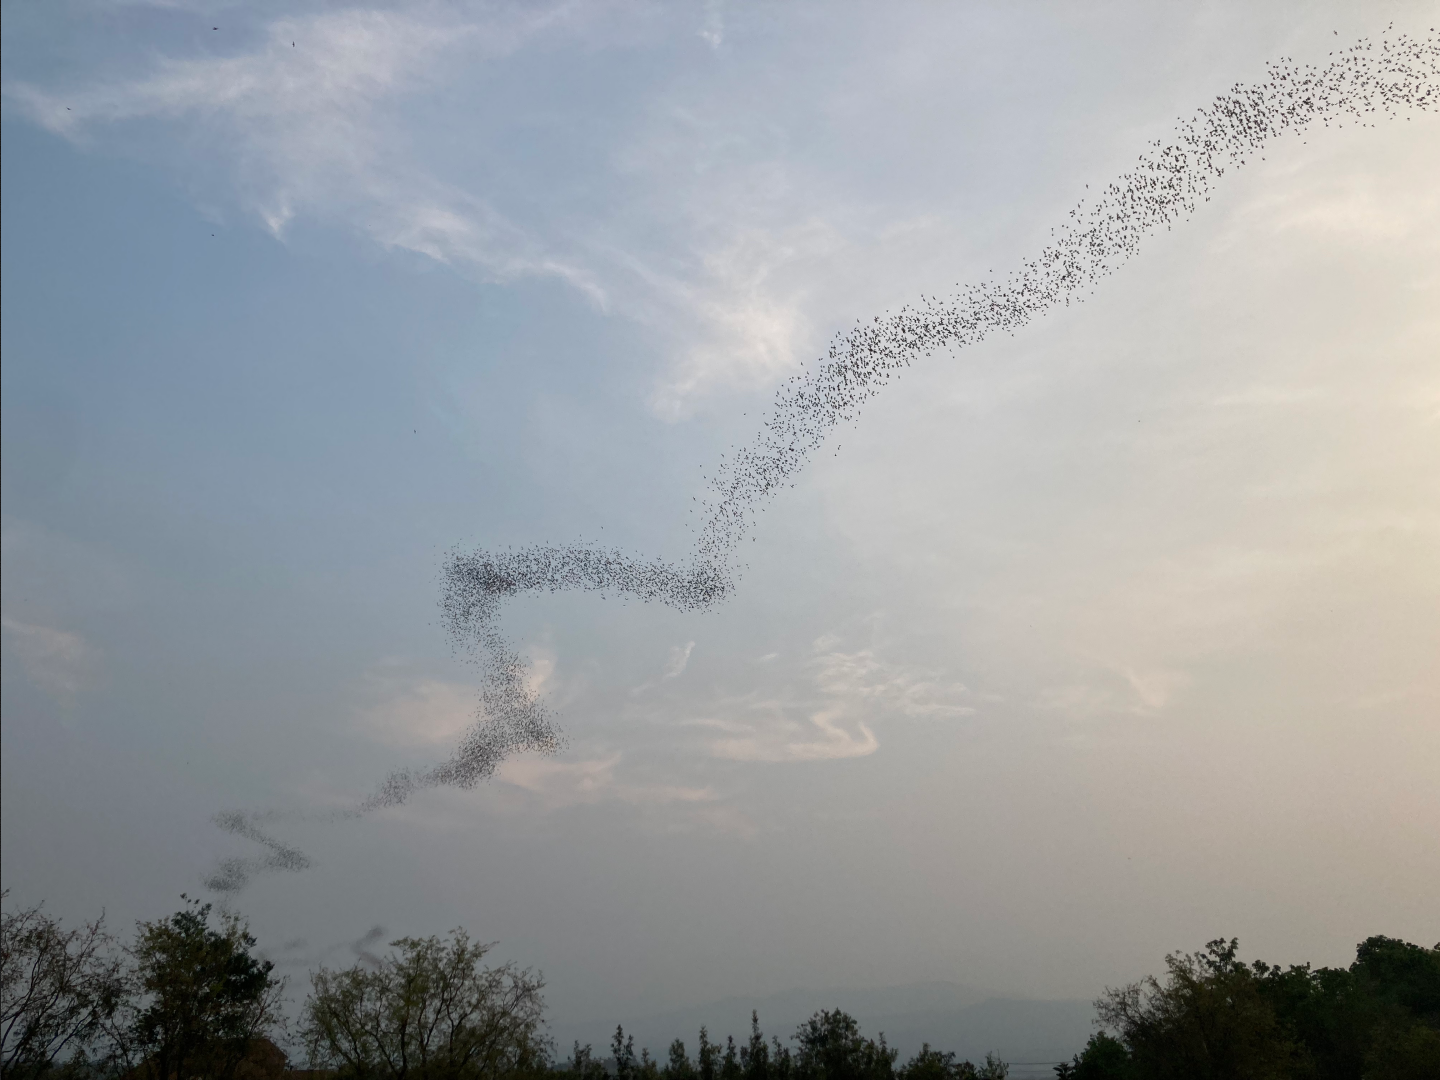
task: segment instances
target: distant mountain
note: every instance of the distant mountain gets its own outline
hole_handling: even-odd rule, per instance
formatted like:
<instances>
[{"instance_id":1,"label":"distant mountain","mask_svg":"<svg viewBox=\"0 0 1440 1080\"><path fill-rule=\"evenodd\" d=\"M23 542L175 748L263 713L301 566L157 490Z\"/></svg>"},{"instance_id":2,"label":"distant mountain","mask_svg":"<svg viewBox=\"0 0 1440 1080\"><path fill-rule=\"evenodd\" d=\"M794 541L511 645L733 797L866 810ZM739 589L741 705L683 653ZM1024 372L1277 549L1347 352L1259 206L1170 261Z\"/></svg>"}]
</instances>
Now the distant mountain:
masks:
<instances>
[{"instance_id":1,"label":"distant mountain","mask_svg":"<svg viewBox=\"0 0 1440 1080\"><path fill-rule=\"evenodd\" d=\"M1055 1061L1069 1058L1079 1051L1093 1030L1094 1009L1090 1002L1079 1000L1042 1001L994 997L970 987L946 981L876 989L793 990L758 998L729 998L701 1006L638 1018L599 1018L589 1023L556 1023L551 1028L561 1058L565 1058L575 1040L592 1044L598 1056L609 1056L609 1042L617 1022L654 1056L663 1061L671 1041L680 1037L693 1058L700 1026L705 1025L712 1039L721 1043L732 1034L738 1043L749 1037L751 1008L758 1010L762 1031L787 1041L798 1025L819 1009L842 1009L856 1018L867 1036L884 1032L890 1045L900 1050L902 1061L928 1042L934 1048L954 1051L961 1057L979 1061L989 1050L1010 1061Z\"/></svg>"}]
</instances>

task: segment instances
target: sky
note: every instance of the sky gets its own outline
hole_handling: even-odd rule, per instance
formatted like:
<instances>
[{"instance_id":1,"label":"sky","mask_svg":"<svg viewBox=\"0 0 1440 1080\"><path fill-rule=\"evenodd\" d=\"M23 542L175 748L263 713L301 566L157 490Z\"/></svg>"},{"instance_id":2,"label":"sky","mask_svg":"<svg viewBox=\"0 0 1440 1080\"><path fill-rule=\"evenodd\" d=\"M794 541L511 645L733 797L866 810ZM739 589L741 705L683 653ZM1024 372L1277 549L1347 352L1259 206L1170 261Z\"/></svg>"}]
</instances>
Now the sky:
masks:
<instances>
[{"instance_id":1,"label":"sky","mask_svg":"<svg viewBox=\"0 0 1440 1080\"><path fill-rule=\"evenodd\" d=\"M354 943L465 927L502 957L543 969L557 1021L663 1012L725 997L944 981L1029 998L1089 998L1223 934L1272 962L1346 963L1364 936L1440 937L1440 188L1440 116L1427 111L1278 140L1075 306L904 371L759 517L734 594L700 614L583 593L522 597L501 620L566 738L557 755L519 755L474 790L439 788L361 817L343 817L391 771L442 762L475 719L480 674L440 625L441 571L450 552L580 540L671 558L685 554L705 470L755 434L776 391L855 321L1020 265L1078 203L1216 95L1282 57L1317 63L1363 36L1440 26L1433 3L1252 3L303 4L60 1L3 7L3 700L0 870L11 900L122 927L175 910L225 860L261 849L216 827L215 814L244 810L313 862L226 897L298 986L311 966L354 962Z\"/></svg>"}]
</instances>

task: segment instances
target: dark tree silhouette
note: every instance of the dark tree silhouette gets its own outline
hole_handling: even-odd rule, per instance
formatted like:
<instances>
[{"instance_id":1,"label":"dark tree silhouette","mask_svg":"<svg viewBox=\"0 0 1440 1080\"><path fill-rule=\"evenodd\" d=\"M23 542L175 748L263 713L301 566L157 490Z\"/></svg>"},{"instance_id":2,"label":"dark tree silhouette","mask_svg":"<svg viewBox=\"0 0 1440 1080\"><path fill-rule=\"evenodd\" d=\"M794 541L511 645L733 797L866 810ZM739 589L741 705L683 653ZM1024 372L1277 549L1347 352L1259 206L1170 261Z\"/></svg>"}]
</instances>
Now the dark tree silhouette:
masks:
<instances>
[{"instance_id":1,"label":"dark tree silhouette","mask_svg":"<svg viewBox=\"0 0 1440 1080\"><path fill-rule=\"evenodd\" d=\"M277 1027L283 983L272 975L273 965L251 954L257 942L239 916L221 915L218 927L210 926L211 905L188 899L187 907L166 919L140 923L132 952L136 998L130 1005L133 1018L123 1034L122 1055L132 1064L132 1075L157 1080L203 1076L229 1080L256 1042Z\"/></svg>"}]
</instances>

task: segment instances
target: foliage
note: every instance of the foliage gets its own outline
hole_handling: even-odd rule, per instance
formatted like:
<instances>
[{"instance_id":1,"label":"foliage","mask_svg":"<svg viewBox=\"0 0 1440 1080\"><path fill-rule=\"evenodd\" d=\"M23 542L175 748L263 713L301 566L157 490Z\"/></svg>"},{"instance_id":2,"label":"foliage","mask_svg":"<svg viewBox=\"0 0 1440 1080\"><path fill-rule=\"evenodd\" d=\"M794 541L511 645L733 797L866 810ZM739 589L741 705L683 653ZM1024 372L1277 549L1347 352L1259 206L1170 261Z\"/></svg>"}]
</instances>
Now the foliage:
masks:
<instances>
[{"instance_id":1,"label":"foliage","mask_svg":"<svg viewBox=\"0 0 1440 1080\"><path fill-rule=\"evenodd\" d=\"M576 1040L571 1058L567 1065L568 1080L606 1080L608 1073L603 1063L593 1057L592 1047L588 1044L583 1047Z\"/></svg>"},{"instance_id":2,"label":"foliage","mask_svg":"<svg viewBox=\"0 0 1440 1080\"><path fill-rule=\"evenodd\" d=\"M1274 1080L1291 1076L1297 1049L1284 1035L1271 1002L1263 994L1256 973L1236 959L1238 942L1221 940L1210 941L1203 952L1166 956L1167 978L1163 985L1153 977L1109 992L1096 1003L1101 1022L1122 1035L1141 1077L1168 1080Z\"/></svg>"},{"instance_id":3,"label":"foliage","mask_svg":"<svg viewBox=\"0 0 1440 1080\"><path fill-rule=\"evenodd\" d=\"M823 1010L816 1013L797 1030L793 1040L798 1044L794 1056L796 1080L890 1080L897 1053L887 1046L882 1032L877 1042L862 1036L856 1020L841 1010Z\"/></svg>"},{"instance_id":4,"label":"foliage","mask_svg":"<svg viewBox=\"0 0 1440 1080\"><path fill-rule=\"evenodd\" d=\"M1409 1075L1440 1077L1440 946L1430 949L1377 935L1357 945L1355 962L1347 969L1311 969L1308 964L1283 969L1256 962L1254 968L1281 1021L1302 1047L1301 1075L1316 1080L1382 1080Z\"/></svg>"},{"instance_id":5,"label":"foliage","mask_svg":"<svg viewBox=\"0 0 1440 1080\"><path fill-rule=\"evenodd\" d=\"M667 1062L662 1070L662 1076L667 1080L695 1080L697 1073L687 1054L684 1042L680 1039L675 1039L670 1045Z\"/></svg>"},{"instance_id":6,"label":"foliage","mask_svg":"<svg viewBox=\"0 0 1440 1080\"><path fill-rule=\"evenodd\" d=\"M1083 1051L1069 1063L1063 1063L1055 1069L1057 1080L1131 1080L1135 1075L1129 1052L1123 1043L1103 1031L1092 1035Z\"/></svg>"},{"instance_id":7,"label":"foliage","mask_svg":"<svg viewBox=\"0 0 1440 1080\"><path fill-rule=\"evenodd\" d=\"M1399 1080L1440 1078L1440 946L1429 949L1379 935L1360 943L1350 968L1275 967L1259 961L1247 966L1236 959L1236 941L1211 941L1204 953L1167 957L1167 979L1163 985L1153 978L1107 993L1097 1004L1103 1022L1120 1037L1098 1034L1082 1054L1056 1072L1069 1080L1162 1080L1172 1077L1289 1078L1296 1080Z\"/></svg>"},{"instance_id":8,"label":"foliage","mask_svg":"<svg viewBox=\"0 0 1440 1080\"><path fill-rule=\"evenodd\" d=\"M957 1059L955 1054L936 1051L927 1046L901 1068L894 1067L898 1052L888 1047L883 1034L875 1041L864 1036L854 1018L840 1010L821 1010L799 1027L793 1037L794 1051L775 1036L768 1040L760 1029L758 1015L752 1012L750 1037L742 1045L728 1037L724 1048L711 1040L705 1027L700 1030L697 1060L692 1062L681 1039L671 1043L667 1062L656 1071L660 1080L791 1080L1004 1080L1009 1068L991 1054L981 1066ZM633 1042L618 1031L614 1041L617 1080L630 1076L628 1061L633 1059Z\"/></svg>"},{"instance_id":9,"label":"foliage","mask_svg":"<svg viewBox=\"0 0 1440 1080\"><path fill-rule=\"evenodd\" d=\"M253 1043L277 1027L283 983L272 975L273 965L250 954L257 942L238 915L221 915L218 928L210 926L211 905L189 899L187 907L166 919L139 923L136 942L131 951L137 995L129 1007L133 1018L120 1035L122 1055L133 1064L132 1075L160 1080L201 1076L229 1080L251 1052Z\"/></svg>"},{"instance_id":10,"label":"foliage","mask_svg":"<svg viewBox=\"0 0 1440 1080\"><path fill-rule=\"evenodd\" d=\"M61 1064L78 1064L97 1043L104 1044L104 1033L126 998L127 986L123 961L113 950L113 939L105 932L103 916L77 929L67 930L36 906L0 914L0 1045L0 1073L9 1078L39 1077L57 1070Z\"/></svg>"},{"instance_id":11,"label":"foliage","mask_svg":"<svg viewBox=\"0 0 1440 1080\"><path fill-rule=\"evenodd\" d=\"M1008 1075L1008 1066L994 1055L987 1053L985 1063L978 1067L967 1060L958 1060L956 1053L933 1050L928 1043L924 1043L921 1050L896 1072L897 1080L1004 1080Z\"/></svg>"},{"instance_id":12,"label":"foliage","mask_svg":"<svg viewBox=\"0 0 1440 1080\"><path fill-rule=\"evenodd\" d=\"M281 982L253 951L257 943L239 917L224 913L213 926L211 905L188 899L186 908L163 920L138 924L134 946L118 951L100 919L70 931L36 907L4 913L0 957L0 1070L6 1078L119 1077L125 1080L266 1080L283 1075L319 1080L733 1080L1005 1080L1009 1067L992 1054L978 1065L927 1045L902 1065L882 1034L873 1040L842 1010L816 1011L787 1042L765 1036L753 1011L749 1038L717 1041L702 1026L694 1060L677 1038L662 1063L617 1025L606 1061L577 1042L569 1061L553 1068L543 1030L543 981L526 968L482 965L489 948L456 929L449 938L401 938L379 964L314 972L301 1030L317 1072L294 1073L269 1035L278 1032ZM1202 952L1166 956L1166 974L1109 991L1096 1003L1103 1027L1072 1060L1055 1067L1056 1080L1431 1080L1440 1079L1440 951L1377 935L1361 942L1348 969L1241 963L1235 939L1211 941Z\"/></svg>"},{"instance_id":13,"label":"foliage","mask_svg":"<svg viewBox=\"0 0 1440 1080\"><path fill-rule=\"evenodd\" d=\"M436 937L399 939L391 944L399 952L386 957L373 969L361 964L338 972L322 968L312 974L312 993L305 1005L303 1035L313 1063L336 1070L343 1077L427 1080L518 1077L548 1069L549 1047L542 1034L543 980L510 964L489 969L480 963L490 947L472 942L464 931L457 928L446 943ZM581 1077L588 1073L589 1047L582 1061L577 1045L577 1063Z\"/></svg>"}]
</instances>

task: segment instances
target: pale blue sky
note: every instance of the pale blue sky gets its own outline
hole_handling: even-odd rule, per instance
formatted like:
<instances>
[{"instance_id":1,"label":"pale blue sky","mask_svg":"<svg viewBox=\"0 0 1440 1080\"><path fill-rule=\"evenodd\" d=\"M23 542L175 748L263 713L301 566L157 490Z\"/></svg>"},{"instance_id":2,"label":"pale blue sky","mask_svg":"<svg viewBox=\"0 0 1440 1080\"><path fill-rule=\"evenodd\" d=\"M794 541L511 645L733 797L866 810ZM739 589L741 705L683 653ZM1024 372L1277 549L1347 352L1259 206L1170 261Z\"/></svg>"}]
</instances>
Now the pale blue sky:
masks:
<instances>
[{"instance_id":1,"label":"pale blue sky","mask_svg":"<svg viewBox=\"0 0 1440 1080\"><path fill-rule=\"evenodd\" d=\"M1368 933L1436 940L1440 656L1440 116L1288 140L1228 182L1192 222L1156 239L1085 305L907 374L762 518L736 598L700 617L574 595L514 603L504 617L570 739L557 758L516 760L480 791L429 791L405 807L338 824L307 819L361 799L390 768L441 760L473 712L476 678L438 628L438 570L448 549L582 539L679 556L702 467L753 433L773 389L855 319L1018 263L1081 198L1195 108L1280 55L1319 61L1341 40L1435 23L1434 4L1335 4L244 5L12 3L4 8L3 299L4 576L3 868L6 886L76 919L106 908L119 923L168 911L221 857L248 851L209 822L217 810L278 810L275 831L314 856L313 870L263 877L236 900L264 941L298 962L345 959L344 945L378 922L397 935L466 927L548 974L557 1015L635 1014L726 995L945 979L1032 996L1089 996L1222 933L1270 960L1338 962Z\"/></svg>"}]
</instances>

